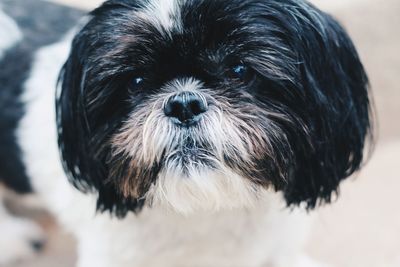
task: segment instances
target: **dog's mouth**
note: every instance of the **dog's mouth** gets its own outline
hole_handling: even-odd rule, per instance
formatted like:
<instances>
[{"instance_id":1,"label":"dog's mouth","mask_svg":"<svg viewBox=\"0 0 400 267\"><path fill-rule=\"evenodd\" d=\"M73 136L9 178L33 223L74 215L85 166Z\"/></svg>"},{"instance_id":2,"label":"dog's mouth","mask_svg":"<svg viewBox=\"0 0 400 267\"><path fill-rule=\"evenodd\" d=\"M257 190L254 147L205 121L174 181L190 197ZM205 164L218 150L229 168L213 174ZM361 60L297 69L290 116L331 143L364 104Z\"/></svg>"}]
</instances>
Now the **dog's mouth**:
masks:
<instances>
[{"instance_id":1,"label":"dog's mouth","mask_svg":"<svg viewBox=\"0 0 400 267\"><path fill-rule=\"evenodd\" d=\"M188 168L195 169L212 169L216 168L215 163L216 159L216 155L210 150L210 145L200 143L195 140L190 138L186 138L173 149L164 154L163 161L165 162L163 165L169 168L180 168L184 172L186 172Z\"/></svg>"}]
</instances>

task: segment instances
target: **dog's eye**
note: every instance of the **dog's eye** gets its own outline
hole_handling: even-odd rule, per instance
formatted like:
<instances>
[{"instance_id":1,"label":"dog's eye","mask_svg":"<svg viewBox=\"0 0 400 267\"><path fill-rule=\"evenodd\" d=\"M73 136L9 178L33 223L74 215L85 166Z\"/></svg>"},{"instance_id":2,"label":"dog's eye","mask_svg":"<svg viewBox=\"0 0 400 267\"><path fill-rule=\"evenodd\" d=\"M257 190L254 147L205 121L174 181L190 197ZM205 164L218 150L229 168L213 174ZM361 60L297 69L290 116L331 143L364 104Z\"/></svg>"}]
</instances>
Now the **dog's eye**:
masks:
<instances>
[{"instance_id":1,"label":"dog's eye","mask_svg":"<svg viewBox=\"0 0 400 267\"><path fill-rule=\"evenodd\" d=\"M250 80L252 75L251 69L244 64L243 63L239 63L239 64L234 65L230 68L229 72L229 76L234 79L237 79L241 81L246 82Z\"/></svg>"},{"instance_id":2,"label":"dog's eye","mask_svg":"<svg viewBox=\"0 0 400 267\"><path fill-rule=\"evenodd\" d=\"M141 86L143 83L144 79L141 77L134 77L132 80L132 86L137 87Z\"/></svg>"},{"instance_id":3,"label":"dog's eye","mask_svg":"<svg viewBox=\"0 0 400 267\"><path fill-rule=\"evenodd\" d=\"M233 67L232 68L232 73L238 77L239 78L243 77L245 74L247 70L247 67L245 65L239 64L241 65L237 65Z\"/></svg>"}]
</instances>

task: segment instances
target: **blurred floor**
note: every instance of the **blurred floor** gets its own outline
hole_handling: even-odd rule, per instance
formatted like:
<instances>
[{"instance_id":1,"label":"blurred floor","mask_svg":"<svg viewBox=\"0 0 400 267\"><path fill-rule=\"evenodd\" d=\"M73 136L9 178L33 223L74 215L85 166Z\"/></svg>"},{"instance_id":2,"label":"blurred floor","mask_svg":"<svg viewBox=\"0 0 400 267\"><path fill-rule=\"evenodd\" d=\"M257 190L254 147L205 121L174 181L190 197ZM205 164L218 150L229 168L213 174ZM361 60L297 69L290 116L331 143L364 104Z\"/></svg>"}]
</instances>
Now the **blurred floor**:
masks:
<instances>
[{"instance_id":1,"label":"blurred floor","mask_svg":"<svg viewBox=\"0 0 400 267\"><path fill-rule=\"evenodd\" d=\"M317 5L335 15L345 26L354 40L369 74L374 95L379 124L379 139L375 153L365 169L355 177L345 182L342 187L340 197L336 203L320 209L317 214L318 218L307 249L312 256L333 266L344 267L400 267L400 259L400 195L397 190L400 186L400 175L397 168L400 163L400 89L398 85L400 81L400 0L394 0L379 1L373 0L313 0ZM47 222L50 237L49 244L43 256L34 261L16 267L72 267L75 259L73 239L60 231L54 223ZM93 7L100 2L96 0L53 0L87 8Z\"/></svg>"}]
</instances>

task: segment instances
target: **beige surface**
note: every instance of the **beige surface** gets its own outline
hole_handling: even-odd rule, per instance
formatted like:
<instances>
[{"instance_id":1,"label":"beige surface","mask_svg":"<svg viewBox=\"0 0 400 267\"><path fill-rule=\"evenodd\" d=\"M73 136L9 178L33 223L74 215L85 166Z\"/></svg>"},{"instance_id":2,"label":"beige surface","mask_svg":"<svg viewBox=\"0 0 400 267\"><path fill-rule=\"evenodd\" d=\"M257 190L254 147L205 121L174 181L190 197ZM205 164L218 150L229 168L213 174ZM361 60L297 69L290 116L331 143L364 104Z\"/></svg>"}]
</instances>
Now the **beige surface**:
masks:
<instances>
[{"instance_id":1,"label":"beige surface","mask_svg":"<svg viewBox=\"0 0 400 267\"><path fill-rule=\"evenodd\" d=\"M317 215L317 221L307 249L310 254L332 266L349 267L400 267L400 192L400 175L397 168L400 163L400 90L398 83L400 79L400 0L394 0L379 1L373 0L315 0L314 2L324 9L332 12L346 26L354 40L369 73L374 94L379 122L379 141L373 157L365 169L356 177L347 181L343 184L339 200L334 204L320 209ZM39 259L28 264L19 265L23 267L72 266L75 258L73 251L73 240L64 234L62 235L55 225L49 227L51 239L48 247L44 254ZM59 0L71 4L75 4L89 8L100 1L93 0Z\"/></svg>"}]
</instances>

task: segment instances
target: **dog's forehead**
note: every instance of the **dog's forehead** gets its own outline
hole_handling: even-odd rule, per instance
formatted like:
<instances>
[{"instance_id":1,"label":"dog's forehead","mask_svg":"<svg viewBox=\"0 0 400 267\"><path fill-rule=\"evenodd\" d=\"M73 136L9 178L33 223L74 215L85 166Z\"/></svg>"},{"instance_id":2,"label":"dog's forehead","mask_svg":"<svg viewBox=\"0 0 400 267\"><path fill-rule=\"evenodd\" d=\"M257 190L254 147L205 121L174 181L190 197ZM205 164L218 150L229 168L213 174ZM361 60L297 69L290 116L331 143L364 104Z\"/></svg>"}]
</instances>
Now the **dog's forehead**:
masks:
<instances>
[{"instance_id":1,"label":"dog's forehead","mask_svg":"<svg viewBox=\"0 0 400 267\"><path fill-rule=\"evenodd\" d=\"M235 13L247 12L239 7L245 6L241 1L233 0L220 0L216 1L210 0L146 0L133 14L135 21L145 22L144 25L150 25L159 31L159 33L168 35L175 34L181 34L190 31L197 31L195 38L210 31L225 30L234 30L240 21L244 18L242 13L240 17ZM212 36L217 38L222 36ZM231 20L235 17L235 21Z\"/></svg>"},{"instance_id":2,"label":"dog's forehead","mask_svg":"<svg viewBox=\"0 0 400 267\"><path fill-rule=\"evenodd\" d=\"M137 6L125 7L119 13L120 6L113 6L115 12L103 12L99 18L105 38L95 39L102 48L98 50L101 55L100 61L105 61L106 65L111 62L128 66L146 72L151 68L153 73L159 72L166 76L169 72L177 73L192 73L198 71L199 64L204 69L218 71L230 60L235 61L239 54L239 50L243 47L242 38L233 37L231 33L237 31L240 26L236 14L238 8L232 8L234 0L230 1L221 0L217 1L205 0L192 1L186 0L148 0ZM232 10L227 15L226 10Z\"/></svg>"},{"instance_id":3,"label":"dog's forehead","mask_svg":"<svg viewBox=\"0 0 400 267\"><path fill-rule=\"evenodd\" d=\"M145 5L137 11L135 15L151 24L161 32L168 33L175 31L182 32L182 24L181 11L182 5L184 1L176 0L148 0Z\"/></svg>"}]
</instances>

